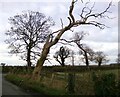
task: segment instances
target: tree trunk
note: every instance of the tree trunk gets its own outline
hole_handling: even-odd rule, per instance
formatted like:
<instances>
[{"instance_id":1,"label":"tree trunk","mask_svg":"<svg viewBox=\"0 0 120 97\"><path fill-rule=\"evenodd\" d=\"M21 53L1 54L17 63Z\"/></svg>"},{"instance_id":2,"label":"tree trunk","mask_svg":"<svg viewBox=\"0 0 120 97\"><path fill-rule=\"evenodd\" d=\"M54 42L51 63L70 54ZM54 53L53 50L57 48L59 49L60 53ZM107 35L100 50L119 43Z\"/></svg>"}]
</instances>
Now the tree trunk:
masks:
<instances>
[{"instance_id":1,"label":"tree trunk","mask_svg":"<svg viewBox=\"0 0 120 97\"><path fill-rule=\"evenodd\" d=\"M49 52L50 47L46 47L46 45L45 45L40 58L37 62L37 64L34 70L32 75L32 79L38 79L39 81L41 71L44 63Z\"/></svg>"},{"instance_id":2,"label":"tree trunk","mask_svg":"<svg viewBox=\"0 0 120 97\"><path fill-rule=\"evenodd\" d=\"M101 63L103 62L98 62L98 66L101 66Z\"/></svg>"},{"instance_id":3,"label":"tree trunk","mask_svg":"<svg viewBox=\"0 0 120 97\"><path fill-rule=\"evenodd\" d=\"M82 48L80 44L76 42L77 46L85 53L83 55L85 59L86 66L89 67L89 63L88 58L87 51Z\"/></svg>"},{"instance_id":4,"label":"tree trunk","mask_svg":"<svg viewBox=\"0 0 120 97\"><path fill-rule=\"evenodd\" d=\"M32 79L37 79L35 78L39 79L40 74L44 63L49 52L51 46L55 45L58 41L64 32L69 28L70 29L69 25L68 27L64 27L66 28L62 29L60 33L58 33L58 34L54 40L55 41L51 41L50 39L50 35L49 35L43 48L43 50L41 54L40 59L39 59L35 68L32 75Z\"/></svg>"},{"instance_id":5,"label":"tree trunk","mask_svg":"<svg viewBox=\"0 0 120 97\"><path fill-rule=\"evenodd\" d=\"M86 66L89 67L89 63L88 59L87 52L84 51L85 55L84 54L85 58Z\"/></svg>"},{"instance_id":6,"label":"tree trunk","mask_svg":"<svg viewBox=\"0 0 120 97\"><path fill-rule=\"evenodd\" d=\"M28 68L31 67L31 63L30 54L31 52L30 47L27 52L27 66Z\"/></svg>"},{"instance_id":7,"label":"tree trunk","mask_svg":"<svg viewBox=\"0 0 120 97\"><path fill-rule=\"evenodd\" d=\"M62 64L60 65L65 66L65 59L63 57L61 60Z\"/></svg>"},{"instance_id":8,"label":"tree trunk","mask_svg":"<svg viewBox=\"0 0 120 97\"><path fill-rule=\"evenodd\" d=\"M72 94L75 93L75 73L68 73L68 93Z\"/></svg>"},{"instance_id":9,"label":"tree trunk","mask_svg":"<svg viewBox=\"0 0 120 97\"><path fill-rule=\"evenodd\" d=\"M74 66L74 52L72 50L72 66Z\"/></svg>"}]
</instances>

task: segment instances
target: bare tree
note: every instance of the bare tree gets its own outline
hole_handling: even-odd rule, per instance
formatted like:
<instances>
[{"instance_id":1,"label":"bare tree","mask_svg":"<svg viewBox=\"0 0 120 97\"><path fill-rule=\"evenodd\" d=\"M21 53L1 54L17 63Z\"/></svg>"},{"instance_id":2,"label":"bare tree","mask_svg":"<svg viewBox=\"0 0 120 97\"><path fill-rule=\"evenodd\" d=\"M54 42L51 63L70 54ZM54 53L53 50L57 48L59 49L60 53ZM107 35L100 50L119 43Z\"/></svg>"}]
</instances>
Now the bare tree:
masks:
<instances>
[{"instance_id":1,"label":"bare tree","mask_svg":"<svg viewBox=\"0 0 120 97\"><path fill-rule=\"evenodd\" d=\"M116 60L117 63L120 64L120 54L119 52L118 57Z\"/></svg>"},{"instance_id":2,"label":"bare tree","mask_svg":"<svg viewBox=\"0 0 120 97\"><path fill-rule=\"evenodd\" d=\"M25 11L27 12L23 12L23 14L19 15L15 15L14 17L10 17L9 19L11 26L10 30L5 34L10 37L6 40L7 41L5 42L9 44L10 52L11 54L15 54L20 56L22 59L27 61L27 66L30 67L32 63L31 60L36 60L38 55L39 56L40 56L41 44L41 43L45 42L45 41L47 37L51 32L50 27L54 25L54 23L50 17L47 18L43 13L30 11Z\"/></svg>"},{"instance_id":3,"label":"bare tree","mask_svg":"<svg viewBox=\"0 0 120 97\"><path fill-rule=\"evenodd\" d=\"M84 61L87 67L88 67L90 63L90 61L93 61L94 51L90 48L84 44L84 46L79 47L80 51L83 56L82 61L83 59L83 63Z\"/></svg>"},{"instance_id":4,"label":"bare tree","mask_svg":"<svg viewBox=\"0 0 120 97\"><path fill-rule=\"evenodd\" d=\"M97 21L98 18L103 18L107 17L105 15L105 13L109 12L109 8L110 8L112 3L110 2L108 6L104 11L95 13L93 11L94 6L90 8L85 6L82 10L81 15L80 13L80 18L78 19L77 20L73 14L73 10L75 6L75 2L76 4L77 0L72 0L71 4L69 8L69 14L68 18L69 22L68 25L64 26L62 21L62 28L54 32L48 36L43 48L42 51L41 55L33 72L32 78L34 79L35 78L39 78L39 76L41 72L42 67L50 50L50 48L58 42L63 34L69 30L71 30L71 28L76 27L83 25L91 25L101 28L99 29L104 29L106 27L105 24L103 24ZM50 37L54 35L53 34L57 34L56 35L55 37ZM87 11L85 10L88 9Z\"/></svg>"},{"instance_id":5,"label":"bare tree","mask_svg":"<svg viewBox=\"0 0 120 97\"><path fill-rule=\"evenodd\" d=\"M70 50L66 47L62 47L64 46L60 47L59 51L56 52L54 56L54 57L56 60L57 61L62 65L60 66L65 66L65 59L69 57L70 53Z\"/></svg>"},{"instance_id":6,"label":"bare tree","mask_svg":"<svg viewBox=\"0 0 120 97\"><path fill-rule=\"evenodd\" d=\"M63 40L68 43L74 42L72 43L74 43L78 46L79 50L79 55L82 55L84 57L80 59L82 59L82 61L87 65L85 66L89 66L89 61L92 61L93 59L94 51L89 47L85 44L81 43L87 33L84 33L83 31L81 32L76 32L72 38L72 39L68 41L69 40L64 39L60 39Z\"/></svg>"},{"instance_id":7,"label":"bare tree","mask_svg":"<svg viewBox=\"0 0 120 97\"><path fill-rule=\"evenodd\" d=\"M94 59L95 62L98 63L98 66L101 66L102 63L105 63L109 61L106 56L102 51L97 51L99 52L95 52Z\"/></svg>"},{"instance_id":8,"label":"bare tree","mask_svg":"<svg viewBox=\"0 0 120 97\"><path fill-rule=\"evenodd\" d=\"M89 60L92 61L94 53L94 51L89 47L85 44L81 43L81 42L86 34L87 33L82 32L80 33L75 33L74 37L73 35L74 40L72 40L75 44L76 42L77 47L78 45L79 50L79 54L82 55L83 55L84 58L82 58L83 60L84 63L85 61L86 66L89 66Z\"/></svg>"},{"instance_id":9,"label":"bare tree","mask_svg":"<svg viewBox=\"0 0 120 97\"><path fill-rule=\"evenodd\" d=\"M1 63L1 66L4 67L5 67L6 64L5 63Z\"/></svg>"}]
</instances>

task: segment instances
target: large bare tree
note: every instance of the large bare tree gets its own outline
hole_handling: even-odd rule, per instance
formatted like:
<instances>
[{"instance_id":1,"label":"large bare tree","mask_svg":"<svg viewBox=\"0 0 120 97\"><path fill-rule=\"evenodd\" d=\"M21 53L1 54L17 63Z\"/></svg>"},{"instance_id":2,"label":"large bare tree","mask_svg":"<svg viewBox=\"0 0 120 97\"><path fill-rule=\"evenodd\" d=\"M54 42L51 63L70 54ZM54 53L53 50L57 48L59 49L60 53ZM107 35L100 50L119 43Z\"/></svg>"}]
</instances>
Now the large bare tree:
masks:
<instances>
[{"instance_id":1,"label":"large bare tree","mask_svg":"<svg viewBox=\"0 0 120 97\"><path fill-rule=\"evenodd\" d=\"M82 10L82 13L81 11L79 19L76 19L75 15L73 13L73 9L74 11L75 3L78 1L76 0L72 0L71 4L69 8L69 14L68 18L69 22L68 25L64 26L62 21L62 24L61 22L62 28L54 32L48 36L43 48L42 51L41 55L38 61L37 62L36 66L33 72L32 78L34 79L35 78L39 78L41 71L42 68L48 54L50 50L50 48L58 42L63 34L66 32L66 34L68 30L71 30L71 28L76 27L83 25L92 25L96 27L100 27L98 28L103 29L106 27L105 24L101 23L98 21L97 22L98 18L106 18L106 17L105 13L109 12L109 8L110 8L112 3L110 2L107 8L103 11L98 13L99 12L94 13L93 10L94 6L93 6L90 8L85 6ZM54 37L52 37L54 33L55 34L57 35Z\"/></svg>"},{"instance_id":2,"label":"large bare tree","mask_svg":"<svg viewBox=\"0 0 120 97\"><path fill-rule=\"evenodd\" d=\"M30 11L26 11L24 12L20 15L15 15L14 17L10 17L9 19L11 26L10 31L9 29L7 33L6 31L6 35L9 37L6 41L6 43L10 44L9 45L10 51L11 54L15 54L20 55L20 56L22 59L27 61L27 66L30 67L32 63L31 60L36 60L38 55L39 56L40 56L41 44L41 43L45 42L45 41L47 37L51 32L50 27L54 25L54 24L53 20L49 17L47 18L43 13Z\"/></svg>"}]
</instances>

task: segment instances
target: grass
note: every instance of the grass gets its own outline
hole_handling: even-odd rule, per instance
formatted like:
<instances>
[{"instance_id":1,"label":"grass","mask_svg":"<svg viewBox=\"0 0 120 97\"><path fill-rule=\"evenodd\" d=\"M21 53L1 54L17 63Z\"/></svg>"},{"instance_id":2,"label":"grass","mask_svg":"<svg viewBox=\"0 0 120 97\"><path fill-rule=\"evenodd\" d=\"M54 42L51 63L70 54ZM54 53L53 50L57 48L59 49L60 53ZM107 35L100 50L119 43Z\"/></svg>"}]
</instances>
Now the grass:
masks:
<instances>
[{"instance_id":1,"label":"grass","mask_svg":"<svg viewBox=\"0 0 120 97\"><path fill-rule=\"evenodd\" d=\"M64 91L52 88L45 87L44 84L40 83L41 82L31 80L30 77L31 76L26 75L22 75L18 74L20 75L16 74L18 75L14 74L9 74L5 76L6 80L7 80L16 85L24 89L25 90L27 90L38 93L41 95L61 95L61 94L65 95L65 92Z\"/></svg>"},{"instance_id":2,"label":"grass","mask_svg":"<svg viewBox=\"0 0 120 97\"><path fill-rule=\"evenodd\" d=\"M68 95L67 91L66 90L67 85L68 81L67 77L69 72L71 71L67 72L45 72L45 70L42 77L41 75L41 79L38 83L38 81L35 81L30 79L30 75L26 74L18 74L20 73L14 74L8 74L6 77L6 79L19 86L25 89L29 89L30 91L34 91L44 95ZM112 73L116 75L116 80L120 79L119 78L118 72L120 72L120 69L109 69L105 70L89 70L82 72L84 71L80 72L74 72L75 74L75 95L95 95L94 86L94 82L92 78L92 74L94 73L98 75L98 76L104 74L108 74Z\"/></svg>"}]
</instances>

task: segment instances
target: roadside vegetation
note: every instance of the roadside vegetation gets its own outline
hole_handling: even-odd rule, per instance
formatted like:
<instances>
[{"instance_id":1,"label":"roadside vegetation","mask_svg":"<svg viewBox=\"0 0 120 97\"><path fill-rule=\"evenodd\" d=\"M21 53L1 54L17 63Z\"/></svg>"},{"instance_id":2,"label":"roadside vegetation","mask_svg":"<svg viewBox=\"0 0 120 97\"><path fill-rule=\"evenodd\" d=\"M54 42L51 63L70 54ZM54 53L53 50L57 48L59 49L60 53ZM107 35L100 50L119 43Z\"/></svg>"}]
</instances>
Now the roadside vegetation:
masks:
<instances>
[{"instance_id":1,"label":"roadside vegetation","mask_svg":"<svg viewBox=\"0 0 120 97\"><path fill-rule=\"evenodd\" d=\"M25 90L31 92L29 91L34 92L38 94L39 93L41 95L60 95L61 93L64 94L64 91L61 91L53 88L49 88L47 87L43 84L37 81L31 80L29 75L15 74L9 74L5 76L6 79L12 83L24 89Z\"/></svg>"},{"instance_id":2,"label":"roadside vegetation","mask_svg":"<svg viewBox=\"0 0 120 97\"><path fill-rule=\"evenodd\" d=\"M39 80L32 80L31 77L31 73L32 73L33 69L30 70L32 71L28 73L27 69L25 72L25 67L12 67L12 69L9 69L9 73L7 74L5 78L11 82L26 90L32 91L45 95L85 95L107 95L113 96L113 95L117 96L120 92L119 93L120 85L120 79L119 77L120 67L116 66L108 66L99 67L95 66L88 68L84 66L85 67L77 66L65 66L67 67L53 66L49 67L45 66L47 67L43 67L42 73L39 77ZM73 80L69 80L70 74L75 75L71 77L73 78L74 76L74 79ZM73 90L69 90L70 87L74 88ZM71 82L72 86L69 87L69 86ZM100 69L103 68L104 67L104 69ZM70 69L71 68L73 69ZM50 70L52 71L49 71Z\"/></svg>"}]
</instances>

